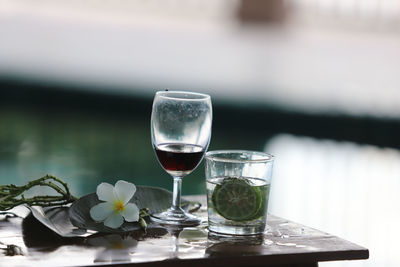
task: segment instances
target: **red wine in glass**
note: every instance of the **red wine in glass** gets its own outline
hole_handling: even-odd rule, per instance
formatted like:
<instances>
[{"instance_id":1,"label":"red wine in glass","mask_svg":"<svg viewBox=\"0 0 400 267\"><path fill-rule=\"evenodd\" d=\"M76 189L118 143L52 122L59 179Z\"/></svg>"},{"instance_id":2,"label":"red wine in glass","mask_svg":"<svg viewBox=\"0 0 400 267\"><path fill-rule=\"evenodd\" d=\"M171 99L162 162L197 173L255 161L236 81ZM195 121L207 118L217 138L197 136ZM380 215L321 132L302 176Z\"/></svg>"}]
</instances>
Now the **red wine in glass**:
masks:
<instances>
[{"instance_id":1,"label":"red wine in glass","mask_svg":"<svg viewBox=\"0 0 400 267\"><path fill-rule=\"evenodd\" d=\"M155 147L155 151L158 159L160 163L163 167L170 175L174 176L178 176L182 177L192 172L197 166L201 160L203 156L204 152L204 148L200 146L191 144L173 143L163 143L165 144L160 144Z\"/></svg>"}]
</instances>

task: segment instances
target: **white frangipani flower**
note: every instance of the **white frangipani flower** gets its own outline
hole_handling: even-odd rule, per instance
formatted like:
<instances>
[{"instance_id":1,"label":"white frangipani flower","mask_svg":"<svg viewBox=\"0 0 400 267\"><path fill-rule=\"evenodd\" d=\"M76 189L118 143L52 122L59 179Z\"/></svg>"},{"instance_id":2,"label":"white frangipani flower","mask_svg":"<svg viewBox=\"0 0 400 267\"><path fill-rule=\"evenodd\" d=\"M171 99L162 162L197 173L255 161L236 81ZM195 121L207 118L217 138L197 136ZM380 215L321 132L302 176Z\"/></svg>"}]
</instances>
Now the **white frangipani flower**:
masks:
<instances>
[{"instance_id":1,"label":"white frangipani flower","mask_svg":"<svg viewBox=\"0 0 400 267\"><path fill-rule=\"evenodd\" d=\"M106 201L93 206L90 210L90 215L94 221L100 221L104 222L104 225L111 228L116 228L120 227L123 223L124 219L128 222L139 221L139 210L137 206L133 203L128 203L133 196L136 191L136 188L134 184L125 181L119 180L115 185L115 187L108 183L102 183L98 185L96 193L100 201Z\"/></svg>"}]
</instances>

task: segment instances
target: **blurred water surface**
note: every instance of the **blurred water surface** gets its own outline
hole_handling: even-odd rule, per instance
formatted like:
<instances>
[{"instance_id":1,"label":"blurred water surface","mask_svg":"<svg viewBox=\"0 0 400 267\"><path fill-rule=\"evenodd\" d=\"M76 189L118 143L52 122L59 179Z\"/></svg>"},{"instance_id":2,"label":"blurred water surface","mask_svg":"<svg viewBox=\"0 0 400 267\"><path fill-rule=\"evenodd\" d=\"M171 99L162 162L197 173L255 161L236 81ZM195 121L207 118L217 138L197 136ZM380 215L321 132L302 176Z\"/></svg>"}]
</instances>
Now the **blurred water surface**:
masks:
<instances>
[{"instance_id":1,"label":"blurred water surface","mask_svg":"<svg viewBox=\"0 0 400 267\"><path fill-rule=\"evenodd\" d=\"M40 111L24 108L2 107L0 114L1 127L0 132L0 178L2 184L12 183L21 184L49 173L64 179L72 187L72 191L77 195L81 195L95 191L97 184L102 181L107 181L113 183L119 179L123 179L138 184L152 185L169 188L171 179L159 166L152 149L150 138L149 121L146 116L126 118L99 116L93 113L87 114L79 114L73 110L54 110ZM188 194L202 191L195 182L186 185ZM197 181L193 176L188 178Z\"/></svg>"}]
</instances>

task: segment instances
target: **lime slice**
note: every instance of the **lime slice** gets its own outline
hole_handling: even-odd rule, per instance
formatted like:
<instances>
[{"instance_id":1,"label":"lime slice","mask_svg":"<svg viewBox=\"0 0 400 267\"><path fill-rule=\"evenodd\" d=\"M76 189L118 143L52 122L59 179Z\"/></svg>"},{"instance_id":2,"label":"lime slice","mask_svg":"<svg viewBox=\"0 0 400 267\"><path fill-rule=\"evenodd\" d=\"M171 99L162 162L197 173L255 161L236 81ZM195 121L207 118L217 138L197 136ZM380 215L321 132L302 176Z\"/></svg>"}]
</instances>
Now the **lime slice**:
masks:
<instances>
[{"instance_id":1,"label":"lime slice","mask_svg":"<svg viewBox=\"0 0 400 267\"><path fill-rule=\"evenodd\" d=\"M216 212L223 217L229 220L240 221L252 220L262 206L262 192L256 187L249 184L245 179L235 178L225 178L223 182L215 187L212 197L213 206Z\"/></svg>"},{"instance_id":2,"label":"lime slice","mask_svg":"<svg viewBox=\"0 0 400 267\"><path fill-rule=\"evenodd\" d=\"M256 186L257 190L259 190L262 201L261 200L261 205L259 209L255 215L252 219L256 219L266 215L267 211L269 194L269 185L268 185L261 188Z\"/></svg>"}]
</instances>

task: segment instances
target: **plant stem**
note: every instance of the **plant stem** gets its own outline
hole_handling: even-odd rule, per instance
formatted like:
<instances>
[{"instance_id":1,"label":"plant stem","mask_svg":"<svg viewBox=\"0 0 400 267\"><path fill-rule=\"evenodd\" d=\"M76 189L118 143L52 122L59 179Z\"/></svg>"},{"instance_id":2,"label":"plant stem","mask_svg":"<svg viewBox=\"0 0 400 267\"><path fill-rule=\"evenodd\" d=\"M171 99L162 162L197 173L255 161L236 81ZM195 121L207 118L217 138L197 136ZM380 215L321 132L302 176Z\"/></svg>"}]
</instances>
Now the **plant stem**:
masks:
<instances>
[{"instance_id":1,"label":"plant stem","mask_svg":"<svg viewBox=\"0 0 400 267\"><path fill-rule=\"evenodd\" d=\"M64 181L59 178L48 174L38 179L29 182L25 185L17 186L13 184L7 185L0 185L0 211L3 210L3 211L11 209L21 204L36 205L44 207L50 206L63 205L70 203L76 200L77 198L71 194L68 185ZM48 195L42 196L37 196L26 198L23 193L36 186L42 186L51 188L59 194L59 196L52 196Z\"/></svg>"}]
</instances>

